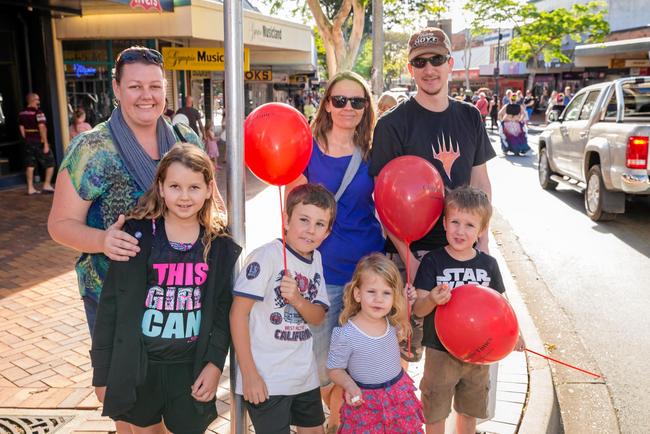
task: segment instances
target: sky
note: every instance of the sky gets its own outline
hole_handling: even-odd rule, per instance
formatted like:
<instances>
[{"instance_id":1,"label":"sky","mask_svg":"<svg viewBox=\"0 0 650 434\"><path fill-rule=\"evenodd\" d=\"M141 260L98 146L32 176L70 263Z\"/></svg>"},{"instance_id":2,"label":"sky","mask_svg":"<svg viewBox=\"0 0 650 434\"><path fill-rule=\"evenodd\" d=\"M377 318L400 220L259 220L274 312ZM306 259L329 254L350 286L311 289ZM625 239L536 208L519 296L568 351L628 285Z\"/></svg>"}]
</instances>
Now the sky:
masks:
<instances>
[{"instance_id":1,"label":"sky","mask_svg":"<svg viewBox=\"0 0 650 434\"><path fill-rule=\"evenodd\" d=\"M466 20L466 14L462 9L464 2L455 1L451 1L450 11L442 17L445 18L452 18L452 32L456 33L466 28L468 24ZM291 18L289 11L295 3L295 0L289 0L284 3L287 4L285 12L276 14L276 16L293 21L301 21L297 19ZM258 0L248 0L265 14L269 14L269 8L262 2ZM420 24L425 25L425 21Z\"/></svg>"}]
</instances>

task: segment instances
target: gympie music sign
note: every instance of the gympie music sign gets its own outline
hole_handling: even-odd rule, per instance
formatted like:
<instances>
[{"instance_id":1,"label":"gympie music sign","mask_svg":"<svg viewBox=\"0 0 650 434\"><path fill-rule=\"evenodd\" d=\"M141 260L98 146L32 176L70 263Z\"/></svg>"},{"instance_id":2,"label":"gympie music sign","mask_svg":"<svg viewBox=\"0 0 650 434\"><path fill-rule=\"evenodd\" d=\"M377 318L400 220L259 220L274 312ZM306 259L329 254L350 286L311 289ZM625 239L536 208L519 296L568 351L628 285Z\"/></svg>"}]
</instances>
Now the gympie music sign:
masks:
<instances>
[{"instance_id":1,"label":"gympie music sign","mask_svg":"<svg viewBox=\"0 0 650 434\"><path fill-rule=\"evenodd\" d=\"M182 70L219 71L223 71L225 66L225 55L224 48L175 47L162 47L163 60L165 69L170 70ZM248 48L244 48L244 71L250 71L250 54Z\"/></svg>"}]
</instances>

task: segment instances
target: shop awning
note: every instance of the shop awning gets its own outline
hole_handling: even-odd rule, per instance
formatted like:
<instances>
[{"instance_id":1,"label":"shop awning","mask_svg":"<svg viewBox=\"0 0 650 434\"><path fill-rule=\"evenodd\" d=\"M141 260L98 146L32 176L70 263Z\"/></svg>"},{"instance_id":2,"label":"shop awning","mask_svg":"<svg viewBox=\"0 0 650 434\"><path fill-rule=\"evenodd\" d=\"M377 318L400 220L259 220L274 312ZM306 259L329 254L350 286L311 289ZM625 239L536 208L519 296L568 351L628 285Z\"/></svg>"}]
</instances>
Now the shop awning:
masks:
<instances>
[{"instance_id":1,"label":"shop awning","mask_svg":"<svg viewBox=\"0 0 650 434\"><path fill-rule=\"evenodd\" d=\"M646 37L642 38L630 39L600 43L580 45L575 47L575 51L574 53L576 57L585 56L583 57L621 54L635 52L642 52L647 56L648 51L650 51L650 37Z\"/></svg>"},{"instance_id":2,"label":"shop awning","mask_svg":"<svg viewBox=\"0 0 650 434\"><path fill-rule=\"evenodd\" d=\"M81 15L81 0L0 0L0 5L18 6L38 10L48 11L63 15Z\"/></svg>"}]
</instances>

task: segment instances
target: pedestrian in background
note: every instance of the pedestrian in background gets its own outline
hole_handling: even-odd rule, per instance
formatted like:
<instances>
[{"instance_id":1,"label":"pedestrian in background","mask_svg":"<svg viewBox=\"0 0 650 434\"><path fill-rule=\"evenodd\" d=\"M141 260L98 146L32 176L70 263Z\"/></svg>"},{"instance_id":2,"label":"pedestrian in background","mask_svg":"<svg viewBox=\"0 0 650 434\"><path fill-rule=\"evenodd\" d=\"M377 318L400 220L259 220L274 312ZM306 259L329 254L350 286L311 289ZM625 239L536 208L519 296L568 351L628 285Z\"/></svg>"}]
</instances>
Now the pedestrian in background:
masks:
<instances>
[{"instance_id":1,"label":"pedestrian in background","mask_svg":"<svg viewBox=\"0 0 650 434\"><path fill-rule=\"evenodd\" d=\"M384 240L379 222L375 216L375 206L373 198L374 180L369 174L369 156L375 117L375 108L367 82L355 72L341 72L332 78L325 89L325 94L312 124L314 140L311 158L303 174L285 188L287 193L297 186L308 182L323 185L336 196L337 214L332 227L332 232L319 249L323 259L324 274L330 305L325 322L320 326L311 328L314 336L314 348L318 367L323 399L330 410L327 433L334 432L339 424L339 412L343 398L342 388L332 385L327 374L326 365L332 329L337 326L341 312L344 285L349 282L359 259L372 252L383 251Z\"/></svg>"},{"instance_id":2,"label":"pedestrian in background","mask_svg":"<svg viewBox=\"0 0 650 434\"><path fill-rule=\"evenodd\" d=\"M176 114L182 114L186 116L188 120L189 124L188 124L192 129L199 137L203 137L203 125L201 119L201 114L197 109L193 107L193 100L192 96L187 96L185 99L185 105L177 110Z\"/></svg>"},{"instance_id":3,"label":"pedestrian in background","mask_svg":"<svg viewBox=\"0 0 650 434\"><path fill-rule=\"evenodd\" d=\"M526 91L526 95L523 102L527 115L527 119L529 122L532 117L534 110L535 105L536 103L536 99L532 93L530 89Z\"/></svg>"},{"instance_id":4,"label":"pedestrian in background","mask_svg":"<svg viewBox=\"0 0 650 434\"><path fill-rule=\"evenodd\" d=\"M218 167L219 152L217 138L214 129L214 124L212 120L207 120L205 127L205 145L207 153L213 164L215 171Z\"/></svg>"},{"instance_id":5,"label":"pedestrian in background","mask_svg":"<svg viewBox=\"0 0 650 434\"><path fill-rule=\"evenodd\" d=\"M491 131L494 131L494 129L497 125L499 106L498 99L498 95L494 94L491 99L490 101L489 108L489 114L491 121Z\"/></svg>"},{"instance_id":6,"label":"pedestrian in background","mask_svg":"<svg viewBox=\"0 0 650 434\"><path fill-rule=\"evenodd\" d=\"M125 421L152 434L177 433L203 433L217 416L215 395L230 346L229 313L232 302L233 268L241 249L226 233L226 220L218 209L213 190L216 186L213 167L207 155L195 145L178 143L162 159L150 188L129 216L124 228L129 235L139 239L141 251L128 262L111 261L99 306L90 355L93 368L93 382L98 400L104 404L102 414L118 421Z\"/></svg>"},{"instance_id":7,"label":"pedestrian in background","mask_svg":"<svg viewBox=\"0 0 650 434\"><path fill-rule=\"evenodd\" d=\"M475 103L476 108L478 109L484 124L489 113L489 103L484 92L480 92L478 98L478 99Z\"/></svg>"},{"instance_id":8,"label":"pedestrian in background","mask_svg":"<svg viewBox=\"0 0 650 434\"><path fill-rule=\"evenodd\" d=\"M52 181L55 164L53 153L48 142L47 133L46 116L40 109L40 98L38 94L34 93L29 93L26 97L27 107L19 113L19 130L21 135L24 140L24 164L26 168L27 195L41 194L41 192L50 193L54 192ZM34 185L34 174L37 166L45 170L45 176L41 191L37 190Z\"/></svg>"},{"instance_id":9,"label":"pedestrian in background","mask_svg":"<svg viewBox=\"0 0 650 434\"><path fill-rule=\"evenodd\" d=\"M92 126L86 122L86 114L84 108L77 108L73 113L73 117L72 122L69 128L70 139L72 139L81 133L92 129Z\"/></svg>"},{"instance_id":10,"label":"pedestrian in background","mask_svg":"<svg viewBox=\"0 0 650 434\"><path fill-rule=\"evenodd\" d=\"M501 106L502 107L510 103L511 101L511 96L513 93L514 92L510 89L507 89L503 98L502 97Z\"/></svg>"},{"instance_id":11,"label":"pedestrian in background","mask_svg":"<svg viewBox=\"0 0 650 434\"><path fill-rule=\"evenodd\" d=\"M311 123L313 119L313 117L316 112L316 106L315 106L312 98L311 95L308 95L305 102L303 109L303 113L309 123Z\"/></svg>"},{"instance_id":12,"label":"pedestrian in background","mask_svg":"<svg viewBox=\"0 0 650 434\"><path fill-rule=\"evenodd\" d=\"M385 91L379 98L377 104L378 108L378 112L377 116L378 118L386 112L398 104L397 100L394 95L389 91Z\"/></svg>"},{"instance_id":13,"label":"pedestrian in background","mask_svg":"<svg viewBox=\"0 0 650 434\"><path fill-rule=\"evenodd\" d=\"M563 98L563 105L566 106L567 106L573 97L572 89L571 86L566 86L564 90Z\"/></svg>"}]
</instances>

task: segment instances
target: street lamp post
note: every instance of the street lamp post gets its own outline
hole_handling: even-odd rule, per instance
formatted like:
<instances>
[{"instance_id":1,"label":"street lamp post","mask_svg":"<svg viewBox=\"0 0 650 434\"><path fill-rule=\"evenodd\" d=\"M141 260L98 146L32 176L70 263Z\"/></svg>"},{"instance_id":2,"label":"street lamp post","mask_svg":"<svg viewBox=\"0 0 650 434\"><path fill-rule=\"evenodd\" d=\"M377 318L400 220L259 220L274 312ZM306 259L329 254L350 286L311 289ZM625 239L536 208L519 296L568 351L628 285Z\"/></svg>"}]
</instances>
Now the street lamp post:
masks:
<instances>
[{"instance_id":1,"label":"street lamp post","mask_svg":"<svg viewBox=\"0 0 650 434\"><path fill-rule=\"evenodd\" d=\"M501 28L498 28L498 39L496 55L496 68L494 69L495 83L495 93L499 98L499 80L500 70L499 66L500 62L500 46L502 38Z\"/></svg>"}]
</instances>

